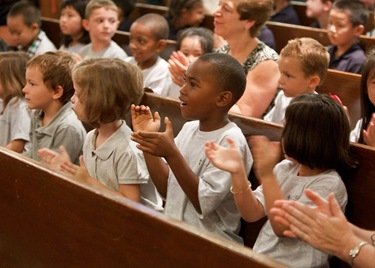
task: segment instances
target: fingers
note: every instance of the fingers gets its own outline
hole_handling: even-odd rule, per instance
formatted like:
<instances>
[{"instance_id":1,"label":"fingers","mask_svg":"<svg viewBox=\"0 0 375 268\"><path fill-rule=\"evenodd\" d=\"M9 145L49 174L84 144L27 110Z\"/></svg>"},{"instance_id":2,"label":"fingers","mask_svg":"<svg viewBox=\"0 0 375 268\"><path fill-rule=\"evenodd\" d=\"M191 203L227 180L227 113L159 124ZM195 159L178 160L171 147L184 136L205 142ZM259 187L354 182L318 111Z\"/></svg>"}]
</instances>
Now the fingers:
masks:
<instances>
[{"instance_id":1,"label":"fingers","mask_svg":"<svg viewBox=\"0 0 375 268\"><path fill-rule=\"evenodd\" d=\"M167 116L166 118L165 116L164 122L166 126L166 131L165 131L168 135L168 136L173 138L174 136L173 131L173 127L172 123Z\"/></svg>"},{"instance_id":2,"label":"fingers","mask_svg":"<svg viewBox=\"0 0 375 268\"><path fill-rule=\"evenodd\" d=\"M83 156L82 154L79 158L80 166L86 168L83 157Z\"/></svg>"},{"instance_id":3,"label":"fingers","mask_svg":"<svg viewBox=\"0 0 375 268\"><path fill-rule=\"evenodd\" d=\"M342 211L334 194L332 193L331 193L328 198L331 212L333 216L337 216L341 218L346 218Z\"/></svg>"},{"instance_id":4,"label":"fingers","mask_svg":"<svg viewBox=\"0 0 375 268\"><path fill-rule=\"evenodd\" d=\"M327 201L318 194L313 191L309 189L306 189L305 191L305 195L318 207L327 206Z\"/></svg>"},{"instance_id":5,"label":"fingers","mask_svg":"<svg viewBox=\"0 0 375 268\"><path fill-rule=\"evenodd\" d=\"M69 162L64 162L61 167L60 170L65 173L68 174L73 175L73 177L76 173L79 167L78 167L75 165Z\"/></svg>"}]
</instances>

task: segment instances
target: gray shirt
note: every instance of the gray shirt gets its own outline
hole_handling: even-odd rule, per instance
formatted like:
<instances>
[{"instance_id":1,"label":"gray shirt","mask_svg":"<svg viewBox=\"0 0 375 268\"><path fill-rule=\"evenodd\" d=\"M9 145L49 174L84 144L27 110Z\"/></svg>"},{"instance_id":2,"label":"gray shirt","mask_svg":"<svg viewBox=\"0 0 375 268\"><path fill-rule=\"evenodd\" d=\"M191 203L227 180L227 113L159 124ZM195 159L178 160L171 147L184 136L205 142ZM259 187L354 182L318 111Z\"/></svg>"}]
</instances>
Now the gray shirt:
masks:
<instances>
[{"instance_id":1,"label":"gray shirt","mask_svg":"<svg viewBox=\"0 0 375 268\"><path fill-rule=\"evenodd\" d=\"M122 60L126 59L128 55L126 53L118 44L113 41L111 41L110 45L106 48L100 51L96 52L95 53L92 49L92 44L90 43L86 45L80 50L79 55L83 58L81 59L94 58L118 58Z\"/></svg>"}]
</instances>

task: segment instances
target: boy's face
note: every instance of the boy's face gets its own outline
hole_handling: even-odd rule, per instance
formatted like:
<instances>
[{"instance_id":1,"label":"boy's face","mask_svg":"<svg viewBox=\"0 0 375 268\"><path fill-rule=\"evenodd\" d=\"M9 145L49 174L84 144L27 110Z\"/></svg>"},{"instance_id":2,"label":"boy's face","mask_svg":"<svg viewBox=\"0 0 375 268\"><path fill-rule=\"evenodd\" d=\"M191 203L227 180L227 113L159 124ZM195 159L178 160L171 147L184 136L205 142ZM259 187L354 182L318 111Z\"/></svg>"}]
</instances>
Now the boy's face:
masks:
<instances>
[{"instance_id":1,"label":"boy's face","mask_svg":"<svg viewBox=\"0 0 375 268\"><path fill-rule=\"evenodd\" d=\"M180 50L187 58L189 62L190 64L200 56L204 54L204 52L200 41L198 36L188 36L183 39L181 43Z\"/></svg>"},{"instance_id":2,"label":"boy's face","mask_svg":"<svg viewBox=\"0 0 375 268\"><path fill-rule=\"evenodd\" d=\"M332 45L339 46L345 46L353 44L355 41L363 31L363 26L359 25L354 27L350 19L348 12L344 12L333 8L330 12L330 19L328 27L328 35Z\"/></svg>"},{"instance_id":3,"label":"boy's face","mask_svg":"<svg viewBox=\"0 0 375 268\"><path fill-rule=\"evenodd\" d=\"M7 23L8 29L12 39L13 43L17 45L17 46L21 46L25 48L28 48L37 36L39 32L39 28L37 24L35 23L30 26L27 26L24 22L22 15L17 15L19 16L9 17L7 19Z\"/></svg>"},{"instance_id":4,"label":"boy's face","mask_svg":"<svg viewBox=\"0 0 375 268\"><path fill-rule=\"evenodd\" d=\"M43 76L39 68L35 67L28 67L26 70L26 84L22 91L25 95L26 101L27 99L29 109L42 109L44 112L46 108L47 110L52 101L55 93L53 90L46 86L43 80Z\"/></svg>"},{"instance_id":5,"label":"boy's face","mask_svg":"<svg viewBox=\"0 0 375 268\"><path fill-rule=\"evenodd\" d=\"M298 59L294 57L290 57L280 56L278 62L278 66L280 71L279 86L284 93L286 97L294 97L301 94L313 93L315 89L311 87L310 83L311 78L306 76L302 69L301 63Z\"/></svg>"},{"instance_id":6,"label":"boy's face","mask_svg":"<svg viewBox=\"0 0 375 268\"><path fill-rule=\"evenodd\" d=\"M59 21L60 28L62 33L65 35L72 36L73 38L82 34L83 30L82 25L82 20L79 14L73 7L69 6L68 6L63 9L62 9Z\"/></svg>"},{"instance_id":7,"label":"boy's face","mask_svg":"<svg viewBox=\"0 0 375 268\"><path fill-rule=\"evenodd\" d=\"M150 27L143 25L139 23L133 23L130 30L130 40L129 47L131 51L133 56L141 69L145 69L149 68L154 65L157 59L160 48L160 41L156 40L150 28Z\"/></svg>"},{"instance_id":8,"label":"boy's face","mask_svg":"<svg viewBox=\"0 0 375 268\"><path fill-rule=\"evenodd\" d=\"M213 81L215 80L212 74L212 66L211 64L198 59L189 65L184 78L185 80L184 84L181 88L179 98L181 101L180 107L182 115L185 119L200 120L200 124L213 122L211 118L217 113L217 109L216 103L220 97L220 93L216 85Z\"/></svg>"},{"instance_id":9,"label":"boy's face","mask_svg":"<svg viewBox=\"0 0 375 268\"><path fill-rule=\"evenodd\" d=\"M106 8L103 7L93 10L88 20L83 20L83 25L87 31L89 31L91 42L106 44L110 43L117 29L119 23L118 20L118 15L116 11Z\"/></svg>"},{"instance_id":10,"label":"boy's face","mask_svg":"<svg viewBox=\"0 0 375 268\"><path fill-rule=\"evenodd\" d=\"M324 4L322 0L307 0L306 3L306 16L310 18L317 18L319 17L330 10L330 2L328 1L325 3Z\"/></svg>"},{"instance_id":11,"label":"boy's face","mask_svg":"<svg viewBox=\"0 0 375 268\"><path fill-rule=\"evenodd\" d=\"M73 103L72 108L73 110L76 114L78 119L84 122L87 121L87 117L85 112L85 108L83 104L81 102L78 96L81 91L80 87L74 82L74 78L73 81L73 83L75 91L74 94L71 98L71 102Z\"/></svg>"}]
</instances>

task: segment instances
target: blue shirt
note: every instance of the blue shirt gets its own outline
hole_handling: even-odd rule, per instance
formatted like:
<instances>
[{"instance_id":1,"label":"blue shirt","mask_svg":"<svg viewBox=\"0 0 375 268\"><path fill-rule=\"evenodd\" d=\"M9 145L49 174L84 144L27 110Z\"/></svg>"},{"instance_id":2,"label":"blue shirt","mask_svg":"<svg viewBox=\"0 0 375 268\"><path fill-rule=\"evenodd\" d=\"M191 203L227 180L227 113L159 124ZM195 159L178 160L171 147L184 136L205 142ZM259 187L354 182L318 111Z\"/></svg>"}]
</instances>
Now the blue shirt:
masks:
<instances>
[{"instance_id":1,"label":"blue shirt","mask_svg":"<svg viewBox=\"0 0 375 268\"><path fill-rule=\"evenodd\" d=\"M335 54L337 50L337 46L333 46L333 45L327 47L327 50L330 55L330 57L329 68L341 71L354 73L359 74L361 73L363 63L364 63L366 57L364 52L362 48L357 44L354 44L353 46L349 48L346 52L339 57L335 59Z\"/></svg>"},{"instance_id":2,"label":"blue shirt","mask_svg":"<svg viewBox=\"0 0 375 268\"><path fill-rule=\"evenodd\" d=\"M277 13L271 16L270 21L285 23L300 25L299 17L298 16L294 8L290 2L285 8L281 10Z\"/></svg>"}]
</instances>

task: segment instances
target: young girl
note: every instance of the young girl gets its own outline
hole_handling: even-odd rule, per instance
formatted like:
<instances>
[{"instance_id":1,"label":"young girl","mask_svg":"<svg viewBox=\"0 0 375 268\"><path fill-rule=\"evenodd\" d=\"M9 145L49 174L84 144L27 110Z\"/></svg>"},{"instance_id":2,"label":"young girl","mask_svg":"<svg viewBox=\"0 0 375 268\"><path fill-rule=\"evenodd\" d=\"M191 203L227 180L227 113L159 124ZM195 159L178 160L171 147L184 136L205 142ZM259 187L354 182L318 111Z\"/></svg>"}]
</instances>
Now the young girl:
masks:
<instances>
[{"instance_id":1,"label":"young girl","mask_svg":"<svg viewBox=\"0 0 375 268\"><path fill-rule=\"evenodd\" d=\"M169 92L168 96L178 98L179 94L180 87L184 84L184 76L186 71L189 64L195 60L200 56L204 54L213 52L214 44L214 38L213 33L211 30L204 28L192 27L182 31L177 42L176 49L172 54L168 61L169 69L173 83L171 83L171 88Z\"/></svg>"},{"instance_id":2,"label":"young girl","mask_svg":"<svg viewBox=\"0 0 375 268\"><path fill-rule=\"evenodd\" d=\"M169 25L169 35L168 39L177 40L179 31L185 28L195 26L199 26L202 22L204 18L204 8L202 0L171 0L168 13L167 18Z\"/></svg>"},{"instance_id":3,"label":"young girl","mask_svg":"<svg viewBox=\"0 0 375 268\"><path fill-rule=\"evenodd\" d=\"M25 150L25 146L30 140L29 134L30 130L30 114L22 90L26 83L25 75L27 62L29 58L26 53L20 52L2 52L0 55L0 134L0 146L4 146L16 152L21 153Z\"/></svg>"},{"instance_id":4,"label":"young girl","mask_svg":"<svg viewBox=\"0 0 375 268\"><path fill-rule=\"evenodd\" d=\"M84 29L82 25L82 21L85 16L85 9L88 2L87 0L64 0L61 5L61 13L59 22L61 31L63 35L62 38L62 44L59 50L64 50L70 53L78 53L82 47L90 42L90 38L88 32Z\"/></svg>"},{"instance_id":5,"label":"young girl","mask_svg":"<svg viewBox=\"0 0 375 268\"><path fill-rule=\"evenodd\" d=\"M344 209L347 201L347 195L345 187L338 172L354 166L354 161L349 155L349 136L350 126L346 115L343 109L337 102L327 95L309 94L295 97L286 110L285 127L282 136L282 148L286 159L276 165L280 158L280 143L272 143L264 137L252 137L251 142L251 149L254 159L255 174L262 184L255 191L251 191L251 185L248 181L240 154L233 141L228 140L231 148L223 148L211 142L206 143L206 154L213 164L232 174L232 191L238 209L242 217L249 222L253 222L269 214L270 209L274 206L274 201L280 199L295 200L308 204L312 202L304 196L304 189L309 188L317 192L323 197L328 197L329 193L334 192L339 202L341 209ZM284 237L285 226L275 222L273 217L269 216L267 221L260 232L253 249L258 252L266 254L290 267L328 267L328 256L310 246L301 240Z\"/></svg>"},{"instance_id":6,"label":"young girl","mask_svg":"<svg viewBox=\"0 0 375 268\"><path fill-rule=\"evenodd\" d=\"M375 104L374 106L375 100L375 50L372 50L367 56L367 58L363 66L361 80L361 119L357 122L356 126L353 130L350 135L350 140L353 142L357 142L369 145L370 146L375 147Z\"/></svg>"},{"instance_id":7,"label":"young girl","mask_svg":"<svg viewBox=\"0 0 375 268\"><path fill-rule=\"evenodd\" d=\"M80 159L81 168L71 164L63 147L59 155L47 149L40 150L38 155L47 162L66 173L73 175L82 180L97 186L113 190L134 201L143 203L153 208L161 210L161 200L149 177L141 152L136 148L135 143L130 140L131 130L124 120L132 103L139 103L143 95L143 87L142 76L138 67L115 58L93 58L81 62L74 67L72 74L75 92L71 100L73 104L72 108L80 120L91 125L96 128L88 133L83 148L83 155Z\"/></svg>"}]
</instances>

